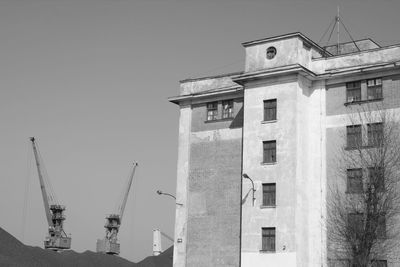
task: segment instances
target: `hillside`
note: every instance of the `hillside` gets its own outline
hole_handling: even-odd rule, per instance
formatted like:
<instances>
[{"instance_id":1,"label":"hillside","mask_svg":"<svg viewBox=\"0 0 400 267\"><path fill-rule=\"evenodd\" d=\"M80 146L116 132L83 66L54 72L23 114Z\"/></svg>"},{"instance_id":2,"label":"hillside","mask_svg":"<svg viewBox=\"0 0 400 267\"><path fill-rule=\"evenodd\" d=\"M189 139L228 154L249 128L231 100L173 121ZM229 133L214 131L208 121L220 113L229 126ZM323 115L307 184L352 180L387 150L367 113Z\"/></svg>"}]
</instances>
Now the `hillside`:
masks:
<instances>
[{"instance_id":1,"label":"hillside","mask_svg":"<svg viewBox=\"0 0 400 267\"><path fill-rule=\"evenodd\" d=\"M173 247L170 248L157 257L151 256L138 263L133 263L120 257L101 254L90 251L86 251L82 253L78 253L72 250L64 251L60 253L36 247L27 246L23 244L18 240L0 227L0 266L36 267L51 267L55 266L66 267L106 267L110 266L127 267L168 267L172 266Z\"/></svg>"},{"instance_id":2,"label":"hillside","mask_svg":"<svg viewBox=\"0 0 400 267\"><path fill-rule=\"evenodd\" d=\"M146 258L140 262L135 266L140 267L171 267L173 264L173 246L166 250L158 256L150 256Z\"/></svg>"}]
</instances>

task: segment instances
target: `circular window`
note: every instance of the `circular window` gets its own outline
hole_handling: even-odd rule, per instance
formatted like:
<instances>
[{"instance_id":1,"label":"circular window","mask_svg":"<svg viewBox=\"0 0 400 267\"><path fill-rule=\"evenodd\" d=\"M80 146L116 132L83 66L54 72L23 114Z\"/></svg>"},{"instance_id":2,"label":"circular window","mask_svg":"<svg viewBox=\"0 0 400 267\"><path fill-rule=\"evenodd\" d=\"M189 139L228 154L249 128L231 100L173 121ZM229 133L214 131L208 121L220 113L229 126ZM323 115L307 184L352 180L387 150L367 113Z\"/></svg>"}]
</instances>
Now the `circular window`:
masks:
<instances>
[{"instance_id":1,"label":"circular window","mask_svg":"<svg viewBox=\"0 0 400 267\"><path fill-rule=\"evenodd\" d=\"M266 55L267 59L271 59L275 57L276 53L276 48L274 47L269 47L266 52Z\"/></svg>"}]
</instances>

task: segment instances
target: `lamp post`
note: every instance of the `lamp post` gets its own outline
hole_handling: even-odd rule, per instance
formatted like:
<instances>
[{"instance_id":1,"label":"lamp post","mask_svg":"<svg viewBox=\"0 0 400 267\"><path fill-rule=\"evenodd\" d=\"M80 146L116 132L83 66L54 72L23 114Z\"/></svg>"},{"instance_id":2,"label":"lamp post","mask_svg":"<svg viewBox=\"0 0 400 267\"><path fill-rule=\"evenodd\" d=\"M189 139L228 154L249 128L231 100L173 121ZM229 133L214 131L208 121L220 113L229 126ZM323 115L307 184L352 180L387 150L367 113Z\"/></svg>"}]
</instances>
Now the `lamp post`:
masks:
<instances>
[{"instance_id":1,"label":"lamp post","mask_svg":"<svg viewBox=\"0 0 400 267\"><path fill-rule=\"evenodd\" d=\"M250 180L252 184L252 205L254 206L255 197L254 196L255 191L256 191L254 187L254 183L252 179L245 173L244 174L243 172L242 177Z\"/></svg>"},{"instance_id":2,"label":"lamp post","mask_svg":"<svg viewBox=\"0 0 400 267\"><path fill-rule=\"evenodd\" d=\"M160 195L166 195L173 198L173 200L174 198L176 202L176 197L174 195L167 193L160 191L162 190L157 190L156 193ZM178 205L184 205L180 203L179 203L175 203Z\"/></svg>"}]
</instances>

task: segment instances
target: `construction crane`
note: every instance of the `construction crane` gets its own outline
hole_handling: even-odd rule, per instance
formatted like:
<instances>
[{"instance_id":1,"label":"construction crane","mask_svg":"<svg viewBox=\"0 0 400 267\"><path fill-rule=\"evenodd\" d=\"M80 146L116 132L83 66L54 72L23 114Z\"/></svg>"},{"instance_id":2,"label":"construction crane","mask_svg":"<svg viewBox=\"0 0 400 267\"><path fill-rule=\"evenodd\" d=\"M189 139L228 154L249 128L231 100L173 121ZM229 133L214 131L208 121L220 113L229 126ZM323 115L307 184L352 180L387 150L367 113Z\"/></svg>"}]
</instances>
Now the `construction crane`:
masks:
<instances>
[{"instance_id":1,"label":"construction crane","mask_svg":"<svg viewBox=\"0 0 400 267\"><path fill-rule=\"evenodd\" d=\"M174 242L173 238L169 236L163 232L159 229L153 229L153 256L157 256L161 254L163 252L162 247L161 240L161 236L165 236L164 237L172 242Z\"/></svg>"},{"instance_id":2,"label":"construction crane","mask_svg":"<svg viewBox=\"0 0 400 267\"><path fill-rule=\"evenodd\" d=\"M64 213L65 209L65 206L60 205L56 198L46 171L44 166L43 161L38 150L36 142L34 136L29 139L32 143L33 150L36 163L42 196L43 199L46 217L48 224L48 235L44 242L44 248L56 251L66 249L70 249L71 245L71 237L67 236L63 228L63 224L65 219Z\"/></svg>"},{"instance_id":3,"label":"construction crane","mask_svg":"<svg viewBox=\"0 0 400 267\"><path fill-rule=\"evenodd\" d=\"M111 214L106 217L106 222L105 226L106 232L105 238L97 240L96 249L97 252L109 254L114 254L118 255L120 252L120 245L117 237L121 224L124 211L128 197L129 191L132 183L136 168L138 164L134 162L129 176L126 184L123 191L120 201L118 201L117 210L115 213Z\"/></svg>"}]
</instances>

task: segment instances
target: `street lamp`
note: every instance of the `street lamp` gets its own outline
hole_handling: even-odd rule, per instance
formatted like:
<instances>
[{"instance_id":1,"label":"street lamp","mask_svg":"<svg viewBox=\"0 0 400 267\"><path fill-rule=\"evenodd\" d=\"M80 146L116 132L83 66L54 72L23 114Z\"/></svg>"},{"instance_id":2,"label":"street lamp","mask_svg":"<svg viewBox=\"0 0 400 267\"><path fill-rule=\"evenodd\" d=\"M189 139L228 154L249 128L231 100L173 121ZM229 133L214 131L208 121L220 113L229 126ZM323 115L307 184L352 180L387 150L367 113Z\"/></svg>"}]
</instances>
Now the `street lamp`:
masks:
<instances>
[{"instance_id":1,"label":"street lamp","mask_svg":"<svg viewBox=\"0 0 400 267\"><path fill-rule=\"evenodd\" d=\"M254 196L255 191L256 191L254 187L254 183L252 179L245 173L244 174L243 172L242 177L250 180L252 184L252 205L254 206L255 197Z\"/></svg>"},{"instance_id":2,"label":"street lamp","mask_svg":"<svg viewBox=\"0 0 400 267\"><path fill-rule=\"evenodd\" d=\"M176 201L176 197L174 195L167 193L162 192L161 190L157 190L157 194L162 195L167 195L175 199Z\"/></svg>"},{"instance_id":3,"label":"street lamp","mask_svg":"<svg viewBox=\"0 0 400 267\"><path fill-rule=\"evenodd\" d=\"M175 199L176 202L176 197L174 195L167 193L160 191L162 190L157 190L156 193L160 195L166 195L171 197ZM178 203L175 204L179 205L183 205L184 204Z\"/></svg>"}]
</instances>

